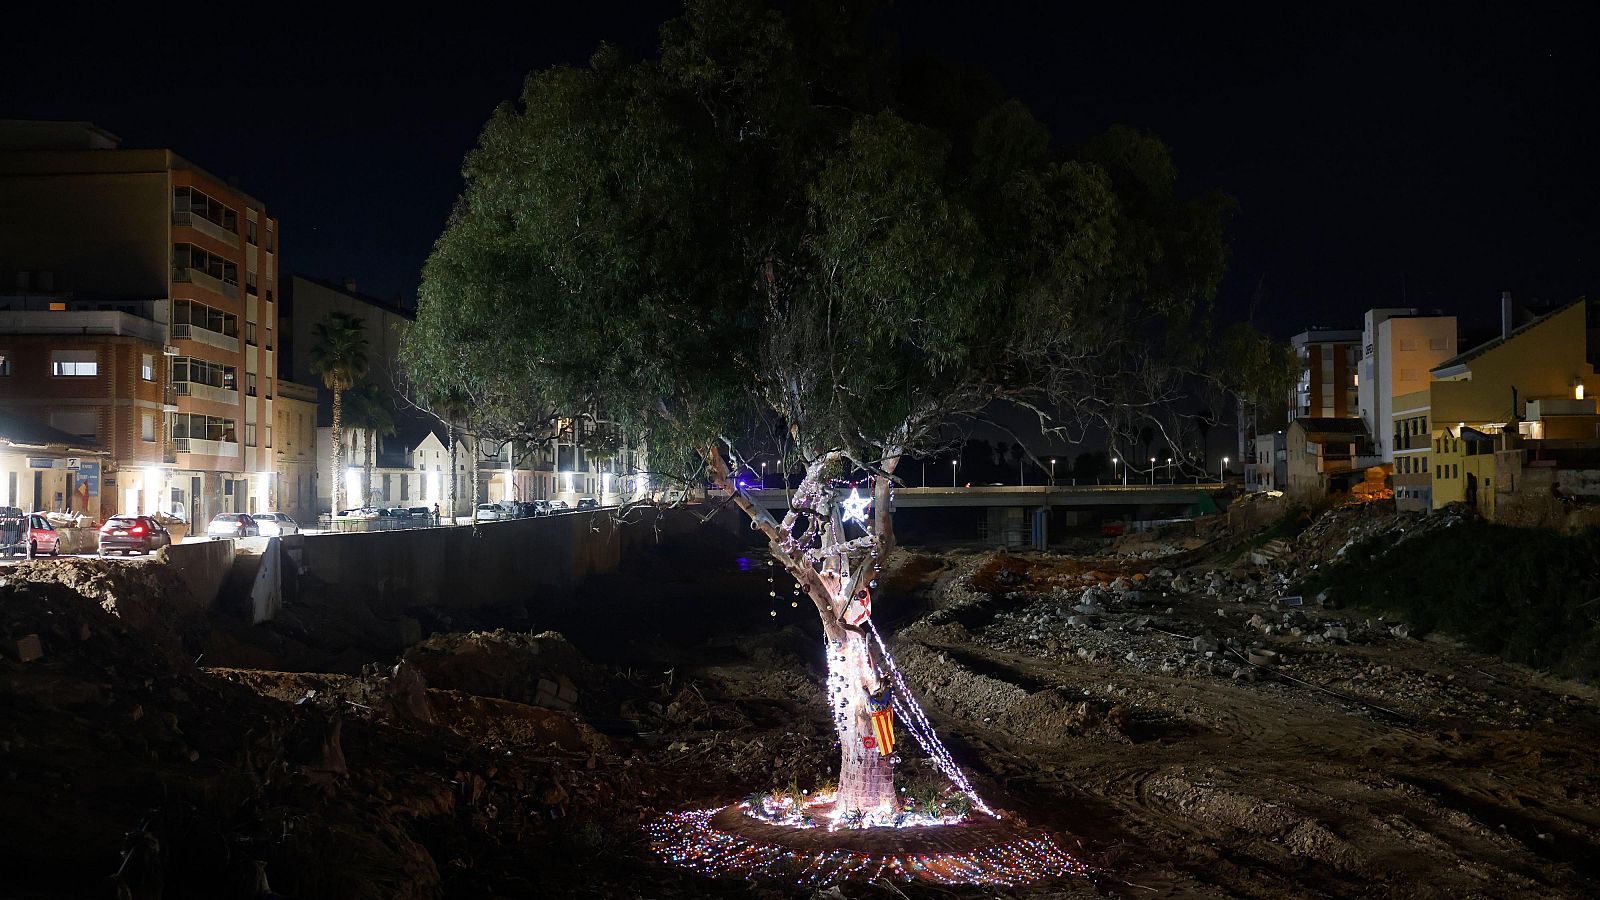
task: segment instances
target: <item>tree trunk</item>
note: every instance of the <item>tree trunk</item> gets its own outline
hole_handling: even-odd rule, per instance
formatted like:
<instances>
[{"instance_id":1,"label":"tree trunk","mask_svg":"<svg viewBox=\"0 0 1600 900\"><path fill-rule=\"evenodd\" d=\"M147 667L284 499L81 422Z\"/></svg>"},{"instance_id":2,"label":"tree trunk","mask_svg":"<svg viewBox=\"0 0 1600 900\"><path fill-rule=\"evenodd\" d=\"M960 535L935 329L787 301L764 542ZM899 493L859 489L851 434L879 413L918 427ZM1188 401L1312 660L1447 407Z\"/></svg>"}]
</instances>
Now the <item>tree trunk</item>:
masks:
<instances>
[{"instance_id":1,"label":"tree trunk","mask_svg":"<svg viewBox=\"0 0 1600 900\"><path fill-rule=\"evenodd\" d=\"M474 521L476 515L475 511L478 504L485 501L480 495L480 455L481 447L477 436L469 431L469 483L471 488L472 500L470 506L473 511Z\"/></svg>"},{"instance_id":2,"label":"tree trunk","mask_svg":"<svg viewBox=\"0 0 1600 900\"><path fill-rule=\"evenodd\" d=\"M844 625L842 617L849 599L850 586L835 574L825 574L801 553L792 554L785 547L785 528L738 490L716 447L706 452L713 482L725 490L767 538L772 556L805 588L821 618L827 643L828 697L842 751L836 808L842 812L891 813L897 808L892 759L875 746L867 748L865 738L876 738L868 705L869 693L881 687L875 671L869 638L861 628ZM874 511L874 529L881 546L893 547L892 521L888 507L889 481L880 476L874 484L874 499L882 505ZM853 582L864 586L875 576L878 559L869 557L855 567L860 577ZM836 510L823 528L826 543L838 540L839 518ZM824 556L823 568L838 564L837 556ZM896 454L884 467L891 473L899 458Z\"/></svg>"},{"instance_id":3,"label":"tree trunk","mask_svg":"<svg viewBox=\"0 0 1600 900\"><path fill-rule=\"evenodd\" d=\"M841 812L892 813L897 807L893 765L877 746L867 700L869 692L877 687L872 665L869 639L862 631L838 626L831 627L825 618L825 631L829 633L829 659L830 669L829 700L834 705L835 723L841 746L841 759L836 810ZM874 747L866 746L866 738L873 738Z\"/></svg>"},{"instance_id":4,"label":"tree trunk","mask_svg":"<svg viewBox=\"0 0 1600 900\"><path fill-rule=\"evenodd\" d=\"M449 464L448 496L449 514L454 525L454 519L458 514L457 481L457 448L456 427L452 418L447 430L448 434L450 459Z\"/></svg>"},{"instance_id":5,"label":"tree trunk","mask_svg":"<svg viewBox=\"0 0 1600 900\"><path fill-rule=\"evenodd\" d=\"M344 509L345 493L345 484L343 458L342 390L334 387L332 406L332 428L331 432L332 442L333 488L333 506L332 513L336 515Z\"/></svg>"},{"instance_id":6,"label":"tree trunk","mask_svg":"<svg viewBox=\"0 0 1600 900\"><path fill-rule=\"evenodd\" d=\"M376 431L368 428L365 432L366 451L365 456L365 490L369 500L375 494L374 481Z\"/></svg>"}]
</instances>

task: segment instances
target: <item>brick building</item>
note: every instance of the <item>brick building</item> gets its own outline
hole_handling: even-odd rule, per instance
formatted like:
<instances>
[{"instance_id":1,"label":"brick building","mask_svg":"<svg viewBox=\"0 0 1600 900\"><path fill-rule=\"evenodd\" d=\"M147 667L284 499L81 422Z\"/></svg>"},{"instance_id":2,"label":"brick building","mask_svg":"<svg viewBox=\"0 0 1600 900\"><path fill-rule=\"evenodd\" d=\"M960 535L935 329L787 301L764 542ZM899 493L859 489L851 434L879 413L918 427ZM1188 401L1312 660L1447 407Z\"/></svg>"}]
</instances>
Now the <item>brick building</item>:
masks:
<instances>
[{"instance_id":1,"label":"brick building","mask_svg":"<svg viewBox=\"0 0 1600 900\"><path fill-rule=\"evenodd\" d=\"M202 521L221 511L262 511L273 505L272 403L276 374L277 225L259 201L168 149L122 149L117 138L87 123L0 122L0 343L16 346L15 386L0 390L0 402L74 433L92 428L111 454L100 513L163 511Z\"/></svg>"}]
</instances>

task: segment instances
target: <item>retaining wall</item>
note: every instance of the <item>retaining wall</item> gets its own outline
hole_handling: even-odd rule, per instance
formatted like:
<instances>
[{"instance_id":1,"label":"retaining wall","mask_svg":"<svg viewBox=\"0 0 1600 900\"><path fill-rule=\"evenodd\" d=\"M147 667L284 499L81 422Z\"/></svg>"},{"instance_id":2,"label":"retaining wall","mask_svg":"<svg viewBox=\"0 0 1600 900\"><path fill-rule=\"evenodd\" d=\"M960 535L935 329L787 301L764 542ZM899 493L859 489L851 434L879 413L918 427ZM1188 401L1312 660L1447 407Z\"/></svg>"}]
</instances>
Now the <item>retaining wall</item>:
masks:
<instances>
[{"instance_id":1,"label":"retaining wall","mask_svg":"<svg viewBox=\"0 0 1600 900\"><path fill-rule=\"evenodd\" d=\"M388 619L416 606L463 609L497 604L513 597L569 595L590 574L615 571L632 549L652 543L657 525L675 530L694 526L698 520L672 515L658 521L652 510L631 514L627 524L618 524L610 509L464 526L409 529L383 532L308 534L300 541L298 561L283 560L282 572L284 602L315 603L361 602L375 616Z\"/></svg>"},{"instance_id":2,"label":"retaining wall","mask_svg":"<svg viewBox=\"0 0 1600 900\"><path fill-rule=\"evenodd\" d=\"M168 565L175 569L189 590L191 601L197 608L210 609L216 606L219 594L231 571L235 555L234 542L228 538L202 542L174 544L164 549Z\"/></svg>"}]
</instances>

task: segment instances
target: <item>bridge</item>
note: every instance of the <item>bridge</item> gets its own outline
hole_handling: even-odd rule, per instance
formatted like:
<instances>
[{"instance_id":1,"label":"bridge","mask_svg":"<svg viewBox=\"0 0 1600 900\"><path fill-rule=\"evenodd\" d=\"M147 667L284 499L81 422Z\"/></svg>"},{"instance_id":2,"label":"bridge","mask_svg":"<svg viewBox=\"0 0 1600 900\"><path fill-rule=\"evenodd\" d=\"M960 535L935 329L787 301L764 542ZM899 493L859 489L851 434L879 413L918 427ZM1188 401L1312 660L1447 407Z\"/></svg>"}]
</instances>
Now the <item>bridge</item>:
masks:
<instances>
[{"instance_id":1,"label":"bridge","mask_svg":"<svg viewBox=\"0 0 1600 900\"><path fill-rule=\"evenodd\" d=\"M979 523L980 533L1005 546L1047 549L1053 509L1123 508L1131 517L1143 520L1160 519L1157 510L1185 509L1224 488L1220 482L1195 483L1084 485L1000 486L895 488L894 507L897 512L921 509L938 510L972 509L985 511ZM746 494L780 519L789 508L790 490L770 489L746 490Z\"/></svg>"},{"instance_id":2,"label":"bridge","mask_svg":"<svg viewBox=\"0 0 1600 900\"><path fill-rule=\"evenodd\" d=\"M1221 482L1064 486L998 486L895 488L894 494L895 509L973 507L1030 508L1133 506L1185 506L1199 501L1201 497L1221 491L1225 486ZM780 512L789 508L789 491L771 488L745 492L769 511Z\"/></svg>"}]
</instances>

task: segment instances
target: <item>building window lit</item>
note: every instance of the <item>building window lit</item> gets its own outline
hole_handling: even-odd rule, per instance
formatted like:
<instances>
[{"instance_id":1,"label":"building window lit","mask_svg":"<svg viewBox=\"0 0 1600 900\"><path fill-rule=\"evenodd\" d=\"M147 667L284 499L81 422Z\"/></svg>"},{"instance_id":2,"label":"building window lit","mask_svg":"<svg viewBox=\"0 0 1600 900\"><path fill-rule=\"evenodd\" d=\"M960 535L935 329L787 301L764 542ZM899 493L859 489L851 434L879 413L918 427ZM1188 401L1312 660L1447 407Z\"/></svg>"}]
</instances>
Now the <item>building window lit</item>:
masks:
<instances>
[{"instance_id":1,"label":"building window lit","mask_svg":"<svg viewBox=\"0 0 1600 900\"><path fill-rule=\"evenodd\" d=\"M52 350L52 374L61 377L92 377L98 375L98 362L95 350Z\"/></svg>"},{"instance_id":2,"label":"building window lit","mask_svg":"<svg viewBox=\"0 0 1600 900\"><path fill-rule=\"evenodd\" d=\"M154 358L153 354L141 354L141 378L146 381L154 381L155 377L155 371Z\"/></svg>"}]
</instances>

